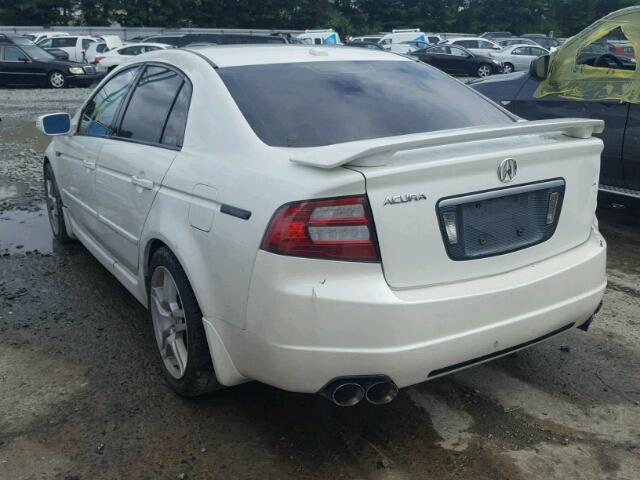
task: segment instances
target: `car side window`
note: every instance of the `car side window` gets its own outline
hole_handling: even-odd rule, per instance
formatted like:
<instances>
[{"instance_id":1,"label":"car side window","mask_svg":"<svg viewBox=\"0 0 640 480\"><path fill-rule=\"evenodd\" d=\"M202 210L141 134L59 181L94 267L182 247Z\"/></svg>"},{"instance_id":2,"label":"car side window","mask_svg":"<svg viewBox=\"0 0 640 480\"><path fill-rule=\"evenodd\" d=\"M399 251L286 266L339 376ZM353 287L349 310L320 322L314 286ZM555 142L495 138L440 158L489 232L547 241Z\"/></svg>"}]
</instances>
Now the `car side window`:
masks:
<instances>
[{"instance_id":1,"label":"car side window","mask_svg":"<svg viewBox=\"0 0 640 480\"><path fill-rule=\"evenodd\" d=\"M546 54L546 51L540 48L532 47L530 48L531 52L531 55L536 56L541 56Z\"/></svg>"},{"instance_id":2,"label":"car side window","mask_svg":"<svg viewBox=\"0 0 640 480\"><path fill-rule=\"evenodd\" d=\"M78 130L79 134L92 136L109 137L114 135L116 130L115 122L118 111L132 84L138 72L139 67L134 67L119 73L103 86L91 99L87 104L82 113Z\"/></svg>"},{"instance_id":3,"label":"car side window","mask_svg":"<svg viewBox=\"0 0 640 480\"><path fill-rule=\"evenodd\" d=\"M90 39L83 39L82 42L82 49L84 50L88 49L91 44L95 42L94 41Z\"/></svg>"},{"instance_id":4,"label":"car side window","mask_svg":"<svg viewBox=\"0 0 640 480\"><path fill-rule=\"evenodd\" d=\"M181 87L184 81L181 75L174 71L167 68L155 66L147 66L132 94L123 117L119 131L118 136L147 143L160 143L167 118Z\"/></svg>"},{"instance_id":5,"label":"car side window","mask_svg":"<svg viewBox=\"0 0 640 480\"><path fill-rule=\"evenodd\" d=\"M455 44L462 46L466 48L478 48L478 41L472 40L463 40L455 42Z\"/></svg>"},{"instance_id":6,"label":"car side window","mask_svg":"<svg viewBox=\"0 0 640 480\"><path fill-rule=\"evenodd\" d=\"M56 37L51 39L51 47L54 48L75 47L76 45L77 39L73 37Z\"/></svg>"},{"instance_id":7,"label":"car side window","mask_svg":"<svg viewBox=\"0 0 640 480\"><path fill-rule=\"evenodd\" d=\"M513 50L512 51L512 55L525 55L524 47L520 47Z\"/></svg>"},{"instance_id":8,"label":"car side window","mask_svg":"<svg viewBox=\"0 0 640 480\"><path fill-rule=\"evenodd\" d=\"M4 46L3 61L8 62L17 62L21 61L20 58L26 58L26 55L19 48L12 46Z\"/></svg>"},{"instance_id":9,"label":"car side window","mask_svg":"<svg viewBox=\"0 0 640 480\"><path fill-rule=\"evenodd\" d=\"M486 49L492 49L494 45L492 43L485 41L478 41L479 47L479 48Z\"/></svg>"},{"instance_id":10,"label":"car side window","mask_svg":"<svg viewBox=\"0 0 640 480\"><path fill-rule=\"evenodd\" d=\"M45 40L44 40L37 44L42 48L52 48L52 38L50 38Z\"/></svg>"},{"instance_id":11,"label":"car side window","mask_svg":"<svg viewBox=\"0 0 640 480\"><path fill-rule=\"evenodd\" d=\"M189 82L184 81L173 106L170 113L162 136L161 143L169 146L182 147L184 135L191 97L191 86Z\"/></svg>"},{"instance_id":12,"label":"car side window","mask_svg":"<svg viewBox=\"0 0 640 480\"><path fill-rule=\"evenodd\" d=\"M450 54L456 56L462 57L466 57L467 55L466 51L460 48L452 47L450 49Z\"/></svg>"}]
</instances>

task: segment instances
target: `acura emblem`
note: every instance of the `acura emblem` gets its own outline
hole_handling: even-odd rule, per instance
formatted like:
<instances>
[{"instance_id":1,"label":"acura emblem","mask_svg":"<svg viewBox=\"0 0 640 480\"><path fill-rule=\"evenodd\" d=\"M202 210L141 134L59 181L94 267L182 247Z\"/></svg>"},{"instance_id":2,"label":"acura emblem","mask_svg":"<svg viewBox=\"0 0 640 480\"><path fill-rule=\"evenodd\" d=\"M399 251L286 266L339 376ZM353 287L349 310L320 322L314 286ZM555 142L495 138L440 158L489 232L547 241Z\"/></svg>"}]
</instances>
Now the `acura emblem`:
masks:
<instances>
[{"instance_id":1,"label":"acura emblem","mask_svg":"<svg viewBox=\"0 0 640 480\"><path fill-rule=\"evenodd\" d=\"M498 177L500 181L504 183L508 183L512 181L515 177L517 173L517 162L512 158L503 159L498 168Z\"/></svg>"},{"instance_id":2,"label":"acura emblem","mask_svg":"<svg viewBox=\"0 0 640 480\"><path fill-rule=\"evenodd\" d=\"M419 193L411 193L398 195L388 196L384 198L383 206L398 204L402 203L415 202L428 199L424 191Z\"/></svg>"}]
</instances>

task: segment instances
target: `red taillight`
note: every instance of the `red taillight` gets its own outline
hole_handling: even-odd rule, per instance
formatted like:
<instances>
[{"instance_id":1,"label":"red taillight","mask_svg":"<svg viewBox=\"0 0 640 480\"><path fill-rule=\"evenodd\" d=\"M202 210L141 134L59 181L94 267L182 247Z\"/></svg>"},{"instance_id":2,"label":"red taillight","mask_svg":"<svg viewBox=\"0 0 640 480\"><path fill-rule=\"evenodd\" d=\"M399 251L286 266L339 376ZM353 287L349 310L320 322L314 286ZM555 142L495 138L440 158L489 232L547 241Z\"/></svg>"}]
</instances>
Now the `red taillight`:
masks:
<instances>
[{"instance_id":1,"label":"red taillight","mask_svg":"<svg viewBox=\"0 0 640 480\"><path fill-rule=\"evenodd\" d=\"M96 56L94 59L94 63L96 64L98 63L106 57L103 56Z\"/></svg>"},{"instance_id":2,"label":"red taillight","mask_svg":"<svg viewBox=\"0 0 640 480\"><path fill-rule=\"evenodd\" d=\"M372 262L380 260L378 252L376 235L368 202L364 195L321 200L312 200L283 205L275 214L266 232L261 248L268 251L284 255L299 256L349 261L361 261Z\"/></svg>"}]
</instances>

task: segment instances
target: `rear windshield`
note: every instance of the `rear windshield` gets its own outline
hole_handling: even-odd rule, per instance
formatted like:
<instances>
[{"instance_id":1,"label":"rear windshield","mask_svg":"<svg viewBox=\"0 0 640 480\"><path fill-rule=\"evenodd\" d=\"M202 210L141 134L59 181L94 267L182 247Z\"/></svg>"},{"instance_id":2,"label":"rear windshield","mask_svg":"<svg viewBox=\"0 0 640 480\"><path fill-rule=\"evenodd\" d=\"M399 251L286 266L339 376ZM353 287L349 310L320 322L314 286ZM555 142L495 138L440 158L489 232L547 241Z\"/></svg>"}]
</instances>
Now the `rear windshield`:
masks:
<instances>
[{"instance_id":1,"label":"rear windshield","mask_svg":"<svg viewBox=\"0 0 640 480\"><path fill-rule=\"evenodd\" d=\"M511 118L497 107L457 81L436 69L417 62L397 61L339 61L257 65L221 68L217 70L244 116L260 139L268 145L283 147L314 147L359 140L474 126L514 122Z\"/></svg>"}]
</instances>

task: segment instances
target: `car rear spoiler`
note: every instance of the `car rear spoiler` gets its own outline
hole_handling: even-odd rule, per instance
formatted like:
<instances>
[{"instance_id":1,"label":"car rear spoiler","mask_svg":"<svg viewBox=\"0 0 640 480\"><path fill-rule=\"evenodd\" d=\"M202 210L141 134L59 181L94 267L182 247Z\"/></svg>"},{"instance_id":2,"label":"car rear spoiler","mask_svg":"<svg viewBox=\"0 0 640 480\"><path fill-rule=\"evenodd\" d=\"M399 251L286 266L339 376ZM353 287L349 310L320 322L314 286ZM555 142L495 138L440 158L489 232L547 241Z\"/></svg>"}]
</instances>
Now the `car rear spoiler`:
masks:
<instances>
[{"instance_id":1,"label":"car rear spoiler","mask_svg":"<svg viewBox=\"0 0 640 480\"><path fill-rule=\"evenodd\" d=\"M604 129L604 121L595 119L579 119L568 118L534 121L521 121L508 125L497 125L457 129L349 142L310 149L306 149L302 152L294 154L290 159L294 163L325 169L329 169L348 164L357 164L361 166L378 166L386 163L388 155L382 160L368 158L381 154L390 154L400 151L492 139L503 138L522 135L560 132L569 137L585 139L589 138L595 133L602 133Z\"/></svg>"}]
</instances>

